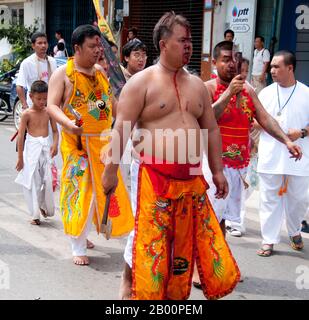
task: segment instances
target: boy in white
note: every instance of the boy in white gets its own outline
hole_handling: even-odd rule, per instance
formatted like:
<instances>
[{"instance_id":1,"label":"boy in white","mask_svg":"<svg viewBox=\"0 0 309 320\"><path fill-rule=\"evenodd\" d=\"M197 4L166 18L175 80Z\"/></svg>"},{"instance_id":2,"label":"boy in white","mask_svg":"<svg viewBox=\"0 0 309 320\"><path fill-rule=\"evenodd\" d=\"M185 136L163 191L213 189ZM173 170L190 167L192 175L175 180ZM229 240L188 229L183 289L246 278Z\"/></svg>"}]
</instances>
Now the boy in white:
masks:
<instances>
[{"instance_id":1,"label":"boy in white","mask_svg":"<svg viewBox=\"0 0 309 320\"><path fill-rule=\"evenodd\" d=\"M19 173L15 182L23 186L24 194L32 220L31 224L36 225L40 225L40 213L45 217L54 215L54 204L52 184L51 159L57 154L58 138L58 131L55 122L51 120L46 111L47 95L48 85L43 81L35 81L31 87L30 94L33 104L32 108L25 110L22 115L18 136L18 160L16 168ZM53 134L53 144L50 146L48 134L48 126L50 122ZM27 129L27 136L24 144L24 136Z\"/></svg>"},{"instance_id":2,"label":"boy in white","mask_svg":"<svg viewBox=\"0 0 309 320\"><path fill-rule=\"evenodd\" d=\"M309 88L295 79L296 58L293 53L286 51L280 51L275 54L271 64L271 74L275 82L260 93L259 98L269 113L276 118L282 128L288 135L303 151L303 157L298 163L291 159L283 146L265 132L261 133L259 148L258 172L260 177L260 215L263 244L258 252L259 256L270 256L273 251L273 245L280 242L280 232L284 216L286 217L287 228L292 248L300 251L303 247L301 235L301 223L305 216L308 206L308 195L307 191L309 187L309 140L308 136L309 126Z\"/></svg>"}]
</instances>

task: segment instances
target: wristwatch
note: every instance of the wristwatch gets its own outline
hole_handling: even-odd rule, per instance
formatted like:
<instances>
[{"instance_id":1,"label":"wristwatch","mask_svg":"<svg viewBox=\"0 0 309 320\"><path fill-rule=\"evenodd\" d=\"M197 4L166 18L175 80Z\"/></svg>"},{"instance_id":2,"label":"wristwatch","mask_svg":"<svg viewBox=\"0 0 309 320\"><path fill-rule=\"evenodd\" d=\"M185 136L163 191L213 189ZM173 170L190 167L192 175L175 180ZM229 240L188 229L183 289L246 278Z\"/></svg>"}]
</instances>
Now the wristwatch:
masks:
<instances>
[{"instance_id":1,"label":"wristwatch","mask_svg":"<svg viewBox=\"0 0 309 320\"><path fill-rule=\"evenodd\" d=\"M304 128L302 129L301 130L301 138L306 138L304 137L308 136L308 130Z\"/></svg>"}]
</instances>

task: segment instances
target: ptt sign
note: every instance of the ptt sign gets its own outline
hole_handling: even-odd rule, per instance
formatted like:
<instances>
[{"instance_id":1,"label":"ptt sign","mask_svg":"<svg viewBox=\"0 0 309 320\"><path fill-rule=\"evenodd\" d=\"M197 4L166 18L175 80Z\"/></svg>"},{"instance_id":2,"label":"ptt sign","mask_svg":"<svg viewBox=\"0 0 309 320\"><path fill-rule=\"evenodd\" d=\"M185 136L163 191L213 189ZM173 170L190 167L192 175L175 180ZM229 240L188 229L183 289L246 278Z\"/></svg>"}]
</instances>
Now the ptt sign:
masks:
<instances>
[{"instance_id":1,"label":"ptt sign","mask_svg":"<svg viewBox=\"0 0 309 320\"><path fill-rule=\"evenodd\" d=\"M309 6L305 5L299 5L296 9L296 14L301 14L297 17L296 22L296 27L298 30L302 30L304 29L309 30Z\"/></svg>"},{"instance_id":2,"label":"ptt sign","mask_svg":"<svg viewBox=\"0 0 309 320\"><path fill-rule=\"evenodd\" d=\"M240 7L234 6L234 7L232 10L232 23L235 24L243 23L247 23L249 22L249 18L250 8L246 6Z\"/></svg>"},{"instance_id":3,"label":"ptt sign","mask_svg":"<svg viewBox=\"0 0 309 320\"><path fill-rule=\"evenodd\" d=\"M238 9L236 6L233 9L232 14L233 18L240 18L242 16L248 16L249 12L249 8Z\"/></svg>"}]
</instances>

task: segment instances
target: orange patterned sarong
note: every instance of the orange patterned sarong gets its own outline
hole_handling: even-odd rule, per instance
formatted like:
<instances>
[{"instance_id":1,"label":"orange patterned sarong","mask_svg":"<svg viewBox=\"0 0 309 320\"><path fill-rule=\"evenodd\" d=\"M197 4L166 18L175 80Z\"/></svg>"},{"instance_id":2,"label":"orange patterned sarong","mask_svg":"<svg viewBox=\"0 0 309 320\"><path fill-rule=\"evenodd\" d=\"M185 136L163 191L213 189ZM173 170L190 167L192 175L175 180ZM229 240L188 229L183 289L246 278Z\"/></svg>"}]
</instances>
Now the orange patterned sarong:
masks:
<instances>
[{"instance_id":1,"label":"orange patterned sarong","mask_svg":"<svg viewBox=\"0 0 309 320\"><path fill-rule=\"evenodd\" d=\"M180 300L187 299L190 294L194 264L196 260L204 294L209 299L217 299L231 292L238 282L240 277L239 269L224 238L219 224L206 193L208 186L203 176L193 176L189 179L181 179L178 174L177 179L167 174L166 165L150 165L143 163L139 169L137 201L137 209L135 221L135 232L133 248L132 274L133 278L132 293L133 299L142 300L150 300L165 299ZM191 168L187 165L174 164L176 170L167 170L171 172L185 172L184 167Z\"/></svg>"}]
</instances>

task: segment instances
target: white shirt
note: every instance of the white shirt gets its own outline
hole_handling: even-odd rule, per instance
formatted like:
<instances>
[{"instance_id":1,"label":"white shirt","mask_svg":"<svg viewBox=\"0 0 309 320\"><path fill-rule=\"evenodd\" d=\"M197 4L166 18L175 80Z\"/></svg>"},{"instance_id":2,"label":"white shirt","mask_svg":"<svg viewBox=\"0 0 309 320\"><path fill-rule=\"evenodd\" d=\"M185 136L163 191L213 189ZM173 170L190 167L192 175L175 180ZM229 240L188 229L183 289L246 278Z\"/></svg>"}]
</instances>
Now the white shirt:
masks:
<instances>
[{"instance_id":1,"label":"white shirt","mask_svg":"<svg viewBox=\"0 0 309 320\"><path fill-rule=\"evenodd\" d=\"M254 76L258 76L262 75L264 66L264 63L266 63L270 62L270 53L268 49L264 48L263 49L259 51L256 48L254 51L253 66L252 71L252 75Z\"/></svg>"},{"instance_id":2,"label":"white shirt","mask_svg":"<svg viewBox=\"0 0 309 320\"><path fill-rule=\"evenodd\" d=\"M268 113L274 117L279 123L284 132L287 133L289 129L301 129L309 126L309 88L297 80L297 86L287 105L283 108L292 93L294 86L287 88L278 86L280 102L280 107L282 115L278 117L279 108L277 90L277 83L274 83L261 91L259 98ZM301 176L309 176L309 137L301 138L294 142L301 147L303 154L303 158L295 163L295 159L290 159L290 154L285 145L276 140L264 131L262 131L259 144L259 152L258 173L279 174Z\"/></svg>"},{"instance_id":3,"label":"white shirt","mask_svg":"<svg viewBox=\"0 0 309 320\"><path fill-rule=\"evenodd\" d=\"M54 56L56 56L57 52L59 51L57 45L58 44L56 44L53 49ZM59 43L63 43L65 48L65 40L63 39L61 39L57 42Z\"/></svg>"},{"instance_id":4,"label":"white shirt","mask_svg":"<svg viewBox=\"0 0 309 320\"><path fill-rule=\"evenodd\" d=\"M62 51L58 50L56 54L54 56L55 58L59 58L66 57L65 52L66 51Z\"/></svg>"},{"instance_id":5,"label":"white shirt","mask_svg":"<svg viewBox=\"0 0 309 320\"><path fill-rule=\"evenodd\" d=\"M33 82L39 80L44 80L47 84L51 75L48 74L48 64L46 58L45 60L39 59L35 53L34 53L23 61L20 67L17 80L16 85L24 87L27 91L27 103L29 107L32 106L32 102L29 96L30 89ZM51 57L47 57L50 64L50 68L51 72L55 71L57 67L56 60Z\"/></svg>"}]
</instances>

